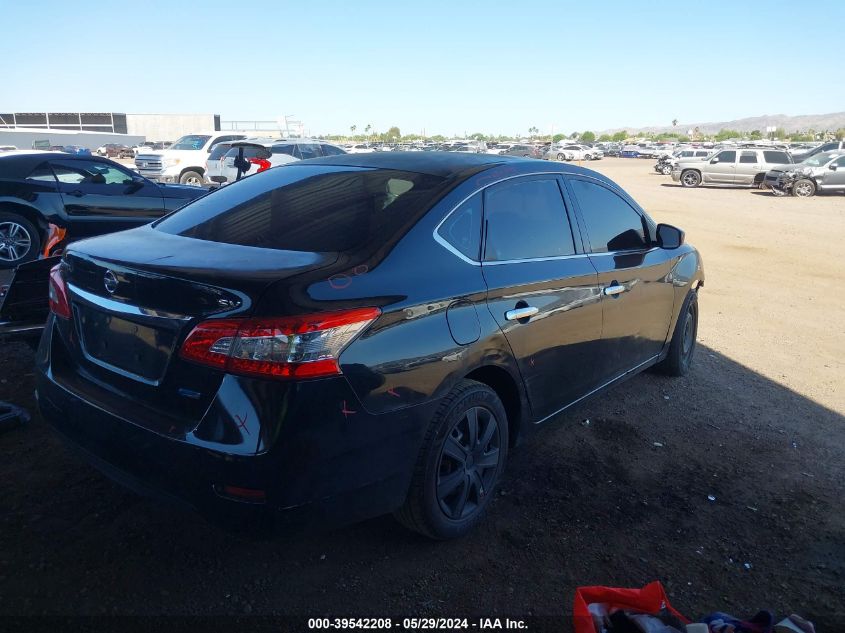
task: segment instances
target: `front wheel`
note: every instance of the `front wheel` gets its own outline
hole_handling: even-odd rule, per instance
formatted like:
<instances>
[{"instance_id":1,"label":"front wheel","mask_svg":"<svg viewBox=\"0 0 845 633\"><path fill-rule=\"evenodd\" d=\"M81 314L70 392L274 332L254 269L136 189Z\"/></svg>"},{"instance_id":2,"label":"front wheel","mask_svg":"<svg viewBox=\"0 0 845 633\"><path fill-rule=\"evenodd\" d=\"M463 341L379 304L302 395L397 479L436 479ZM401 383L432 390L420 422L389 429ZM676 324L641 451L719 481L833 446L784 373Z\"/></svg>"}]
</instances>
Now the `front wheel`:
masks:
<instances>
[{"instance_id":1,"label":"front wheel","mask_svg":"<svg viewBox=\"0 0 845 633\"><path fill-rule=\"evenodd\" d=\"M688 374L695 351L698 321L698 311L697 292L693 290L687 295L678 318L666 358L655 366L656 370L667 375L680 377Z\"/></svg>"},{"instance_id":2,"label":"front wheel","mask_svg":"<svg viewBox=\"0 0 845 633\"><path fill-rule=\"evenodd\" d=\"M816 194L816 185L811 179L800 179L793 184L792 191L792 195L798 197L810 197Z\"/></svg>"},{"instance_id":3,"label":"front wheel","mask_svg":"<svg viewBox=\"0 0 845 633\"><path fill-rule=\"evenodd\" d=\"M701 183L701 176L698 171L692 170L687 170L681 174L681 184L685 187L698 187Z\"/></svg>"},{"instance_id":4,"label":"front wheel","mask_svg":"<svg viewBox=\"0 0 845 633\"><path fill-rule=\"evenodd\" d=\"M558 161L562 161L565 159L565 155L561 153L558 153L556 158L557 158Z\"/></svg>"},{"instance_id":5,"label":"front wheel","mask_svg":"<svg viewBox=\"0 0 845 633\"><path fill-rule=\"evenodd\" d=\"M25 218L14 213L0 212L0 269L13 268L23 263L36 259L40 251L41 243L41 236L33 224Z\"/></svg>"},{"instance_id":6,"label":"front wheel","mask_svg":"<svg viewBox=\"0 0 845 633\"><path fill-rule=\"evenodd\" d=\"M181 175L180 180L180 184L194 186L202 186L203 182L203 176L199 173L195 171L186 171Z\"/></svg>"},{"instance_id":7,"label":"front wheel","mask_svg":"<svg viewBox=\"0 0 845 633\"><path fill-rule=\"evenodd\" d=\"M430 425L415 467L410 488L404 505L394 515L405 526L430 538L443 540L460 537L472 530L482 518L491 499L506 464L508 448L508 422L506 412L497 394L487 385L471 380L464 380L443 400Z\"/></svg>"},{"instance_id":8,"label":"front wheel","mask_svg":"<svg viewBox=\"0 0 845 633\"><path fill-rule=\"evenodd\" d=\"M666 164L668 165L662 165L660 169L660 173L663 175L667 175L667 176L671 174L672 169L671 165Z\"/></svg>"}]
</instances>

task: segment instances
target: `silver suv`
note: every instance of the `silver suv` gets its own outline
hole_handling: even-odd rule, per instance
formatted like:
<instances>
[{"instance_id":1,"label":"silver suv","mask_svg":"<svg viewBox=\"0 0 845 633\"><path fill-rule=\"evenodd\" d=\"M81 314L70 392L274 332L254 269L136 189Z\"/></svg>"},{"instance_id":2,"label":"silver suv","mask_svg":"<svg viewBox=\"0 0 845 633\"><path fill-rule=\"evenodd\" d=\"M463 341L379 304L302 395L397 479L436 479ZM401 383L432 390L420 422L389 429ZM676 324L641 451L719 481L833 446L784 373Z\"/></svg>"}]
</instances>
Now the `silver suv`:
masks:
<instances>
[{"instance_id":1,"label":"silver suv","mask_svg":"<svg viewBox=\"0 0 845 633\"><path fill-rule=\"evenodd\" d=\"M762 185L766 172L778 165L786 165L794 163L788 152L780 150L756 148L737 148L735 149L724 149L715 153L700 161L683 160L674 165L671 174L673 181L678 182L685 187L696 187L702 184Z\"/></svg>"},{"instance_id":2,"label":"silver suv","mask_svg":"<svg viewBox=\"0 0 845 633\"><path fill-rule=\"evenodd\" d=\"M845 150L841 149L833 151L818 153L798 164L771 170L765 176L764 184L766 188L770 188L775 195L784 195L790 192L793 196L804 197L814 196L817 192L837 191L845 192Z\"/></svg>"}]
</instances>

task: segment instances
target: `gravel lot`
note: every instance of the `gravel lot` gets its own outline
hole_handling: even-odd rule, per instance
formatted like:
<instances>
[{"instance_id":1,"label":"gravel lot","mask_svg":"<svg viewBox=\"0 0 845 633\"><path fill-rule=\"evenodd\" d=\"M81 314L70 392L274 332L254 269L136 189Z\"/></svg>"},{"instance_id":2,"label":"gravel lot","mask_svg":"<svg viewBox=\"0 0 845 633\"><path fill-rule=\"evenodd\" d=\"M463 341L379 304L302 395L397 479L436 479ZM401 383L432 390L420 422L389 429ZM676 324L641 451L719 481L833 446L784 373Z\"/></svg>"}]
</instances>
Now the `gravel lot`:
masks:
<instances>
[{"instance_id":1,"label":"gravel lot","mask_svg":"<svg viewBox=\"0 0 845 633\"><path fill-rule=\"evenodd\" d=\"M583 585L639 586L657 578L664 583L676 608L693 618L718 609L748 616L759 608L806 614L826 631L845 631L845 490L842 483L845 452L845 295L835 284L845 279L845 195L785 200L751 189L711 188L684 190L651 170L654 161L607 159L588 165L614 178L659 220L681 226L703 255L707 278L701 297L700 343L692 375L680 380L645 374L549 424L514 452L503 487L482 527L463 541L435 544L403 531L389 516L332 532L253 542L217 530L195 517L138 497L109 482L62 445L36 414L30 426L0 434L0 615L150 614L269 614L393 616L554 615L567 624L575 587ZM34 410L31 351L20 344L0 348L0 397Z\"/></svg>"}]
</instances>

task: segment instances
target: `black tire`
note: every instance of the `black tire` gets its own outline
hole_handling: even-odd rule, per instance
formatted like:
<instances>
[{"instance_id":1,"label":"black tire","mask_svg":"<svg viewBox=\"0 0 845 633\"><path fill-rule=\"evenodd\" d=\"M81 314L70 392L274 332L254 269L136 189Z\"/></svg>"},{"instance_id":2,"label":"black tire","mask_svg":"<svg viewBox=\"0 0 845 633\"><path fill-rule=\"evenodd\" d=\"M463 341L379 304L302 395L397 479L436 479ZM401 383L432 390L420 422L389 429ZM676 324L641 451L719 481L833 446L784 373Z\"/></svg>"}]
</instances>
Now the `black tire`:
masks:
<instances>
[{"instance_id":1,"label":"black tire","mask_svg":"<svg viewBox=\"0 0 845 633\"><path fill-rule=\"evenodd\" d=\"M666 375L675 376L685 376L689 371L695 353L699 310L698 312L697 291L690 291L683 304L674 331L666 358L654 367L657 371Z\"/></svg>"},{"instance_id":2,"label":"black tire","mask_svg":"<svg viewBox=\"0 0 845 633\"><path fill-rule=\"evenodd\" d=\"M665 176L671 175L672 169L671 165L666 165L662 166L660 170L660 173Z\"/></svg>"},{"instance_id":3,"label":"black tire","mask_svg":"<svg viewBox=\"0 0 845 633\"><path fill-rule=\"evenodd\" d=\"M179 182L184 185L198 186L202 186L203 182L203 175L197 171L189 170L181 174Z\"/></svg>"},{"instance_id":4,"label":"black tire","mask_svg":"<svg viewBox=\"0 0 845 633\"><path fill-rule=\"evenodd\" d=\"M487 385L471 380L463 380L445 397L431 421L415 466L410 487L405 503L395 514L398 521L406 527L430 538L442 540L460 537L471 531L483 518L506 464L508 448L508 422L506 412L497 394ZM473 414L475 418L475 433L471 430Z\"/></svg>"},{"instance_id":5,"label":"black tire","mask_svg":"<svg viewBox=\"0 0 845 633\"><path fill-rule=\"evenodd\" d=\"M562 153L558 153L556 158L557 158L558 161L562 161L565 160L565 155Z\"/></svg>"},{"instance_id":6,"label":"black tire","mask_svg":"<svg viewBox=\"0 0 845 633\"><path fill-rule=\"evenodd\" d=\"M794 197L812 197L816 192L816 184L810 179L803 178L796 181L792 186L791 192Z\"/></svg>"},{"instance_id":7,"label":"black tire","mask_svg":"<svg viewBox=\"0 0 845 633\"><path fill-rule=\"evenodd\" d=\"M23 263L37 259L41 250L41 235L34 225L27 219L19 214L0 211L0 269L6 269L13 268Z\"/></svg>"},{"instance_id":8,"label":"black tire","mask_svg":"<svg viewBox=\"0 0 845 633\"><path fill-rule=\"evenodd\" d=\"M692 170L686 170L681 174L680 179L682 186L690 188L694 187L698 187L701 183L701 175L698 171L690 169Z\"/></svg>"}]
</instances>

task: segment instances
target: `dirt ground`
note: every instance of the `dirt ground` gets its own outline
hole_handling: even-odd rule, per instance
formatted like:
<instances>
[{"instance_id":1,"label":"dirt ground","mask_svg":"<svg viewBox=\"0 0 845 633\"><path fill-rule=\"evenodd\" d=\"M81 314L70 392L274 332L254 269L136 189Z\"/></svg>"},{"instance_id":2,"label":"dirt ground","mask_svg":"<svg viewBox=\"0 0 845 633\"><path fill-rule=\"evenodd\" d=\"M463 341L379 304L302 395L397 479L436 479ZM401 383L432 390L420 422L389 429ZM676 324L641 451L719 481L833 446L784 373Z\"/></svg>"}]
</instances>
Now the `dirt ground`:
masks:
<instances>
[{"instance_id":1,"label":"dirt ground","mask_svg":"<svg viewBox=\"0 0 845 633\"><path fill-rule=\"evenodd\" d=\"M331 532L255 542L221 532L195 517L138 497L108 481L63 446L36 414L29 426L0 434L0 615L172 615L547 616L558 630L568 630L574 589L580 585L640 586L656 579L663 581L674 607L694 618L719 609L748 617L760 608L811 616L820 631L845 631L845 363L845 257L845 195L792 199L746 189L715 188L683 189L653 172L651 160L606 159L589 165L619 182L658 220L678 225L703 254L707 279L700 297L699 347L691 376L677 380L646 373L550 423L513 452L503 487L481 529L461 541L434 544L403 531L389 516ZM32 352L20 344L0 348L0 397L33 410Z\"/></svg>"}]
</instances>

